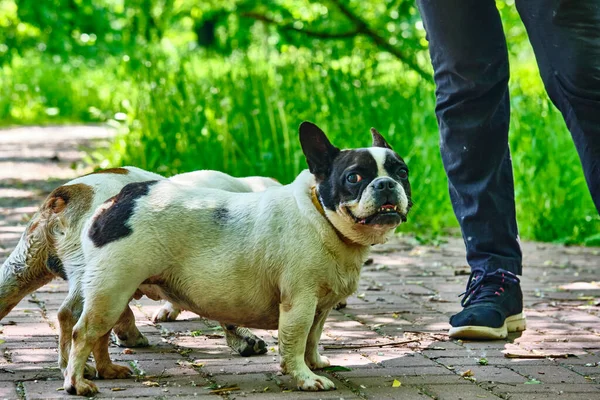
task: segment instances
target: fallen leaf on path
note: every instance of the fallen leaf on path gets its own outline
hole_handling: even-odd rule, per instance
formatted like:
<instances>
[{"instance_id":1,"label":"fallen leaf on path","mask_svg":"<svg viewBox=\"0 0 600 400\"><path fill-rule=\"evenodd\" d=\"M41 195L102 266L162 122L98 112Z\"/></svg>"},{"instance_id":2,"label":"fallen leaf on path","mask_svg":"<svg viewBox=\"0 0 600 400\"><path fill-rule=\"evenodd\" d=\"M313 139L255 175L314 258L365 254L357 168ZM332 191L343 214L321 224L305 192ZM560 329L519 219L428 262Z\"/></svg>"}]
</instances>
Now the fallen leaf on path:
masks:
<instances>
[{"instance_id":1,"label":"fallen leaf on path","mask_svg":"<svg viewBox=\"0 0 600 400\"><path fill-rule=\"evenodd\" d=\"M468 369L468 370L461 373L461 377L472 377L474 374L471 369Z\"/></svg>"},{"instance_id":2,"label":"fallen leaf on path","mask_svg":"<svg viewBox=\"0 0 600 400\"><path fill-rule=\"evenodd\" d=\"M392 384L392 387L396 388L401 386L401 382L396 379L395 378Z\"/></svg>"},{"instance_id":3,"label":"fallen leaf on path","mask_svg":"<svg viewBox=\"0 0 600 400\"><path fill-rule=\"evenodd\" d=\"M125 391L126 389L127 388L113 387L115 388L111 388L111 391L117 392L118 391Z\"/></svg>"},{"instance_id":4,"label":"fallen leaf on path","mask_svg":"<svg viewBox=\"0 0 600 400\"><path fill-rule=\"evenodd\" d=\"M145 386L152 387L158 387L161 385L157 382L153 381L145 381L141 383Z\"/></svg>"}]
</instances>

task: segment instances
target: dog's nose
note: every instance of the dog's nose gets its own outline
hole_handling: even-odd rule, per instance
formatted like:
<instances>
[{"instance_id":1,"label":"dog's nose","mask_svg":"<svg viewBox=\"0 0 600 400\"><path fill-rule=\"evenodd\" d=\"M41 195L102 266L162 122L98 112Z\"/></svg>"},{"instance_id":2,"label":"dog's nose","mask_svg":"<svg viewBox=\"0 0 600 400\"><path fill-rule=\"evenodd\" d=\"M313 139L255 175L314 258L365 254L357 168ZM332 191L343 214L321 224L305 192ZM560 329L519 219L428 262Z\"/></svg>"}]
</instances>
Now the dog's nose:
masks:
<instances>
[{"instance_id":1,"label":"dog's nose","mask_svg":"<svg viewBox=\"0 0 600 400\"><path fill-rule=\"evenodd\" d=\"M390 191L395 189L396 188L397 182L390 178L385 177L387 178L380 178L376 179L373 183L373 186L376 191Z\"/></svg>"}]
</instances>

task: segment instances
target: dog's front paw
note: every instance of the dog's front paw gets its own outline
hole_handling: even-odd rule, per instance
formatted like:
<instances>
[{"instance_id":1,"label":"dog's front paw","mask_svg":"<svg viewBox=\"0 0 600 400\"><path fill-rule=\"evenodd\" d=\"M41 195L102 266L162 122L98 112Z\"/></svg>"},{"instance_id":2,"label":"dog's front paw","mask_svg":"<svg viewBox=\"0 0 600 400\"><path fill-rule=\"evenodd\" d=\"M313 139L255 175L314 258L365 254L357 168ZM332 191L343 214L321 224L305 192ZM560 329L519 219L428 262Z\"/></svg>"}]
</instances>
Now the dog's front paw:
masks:
<instances>
[{"instance_id":1,"label":"dog's front paw","mask_svg":"<svg viewBox=\"0 0 600 400\"><path fill-rule=\"evenodd\" d=\"M318 391L333 390L335 389L335 385L332 381L325 377L317 375L309 371L309 373L303 374L296 377L296 380L298 389L305 391Z\"/></svg>"},{"instance_id":2,"label":"dog's front paw","mask_svg":"<svg viewBox=\"0 0 600 400\"><path fill-rule=\"evenodd\" d=\"M98 389L96 385L92 382L86 379L82 379L77 381L68 377L65 378L64 389L69 394L89 397L94 395L98 393Z\"/></svg>"},{"instance_id":3,"label":"dog's front paw","mask_svg":"<svg viewBox=\"0 0 600 400\"><path fill-rule=\"evenodd\" d=\"M114 364L110 364L103 368L98 370L98 376L103 379L122 379L130 377L132 373L131 369L125 366Z\"/></svg>"},{"instance_id":4,"label":"dog's front paw","mask_svg":"<svg viewBox=\"0 0 600 400\"><path fill-rule=\"evenodd\" d=\"M317 354L317 356L315 360L306 360L307 365L308 365L311 370L324 368L329 366L331 365L330 361L327 357Z\"/></svg>"},{"instance_id":5,"label":"dog's front paw","mask_svg":"<svg viewBox=\"0 0 600 400\"><path fill-rule=\"evenodd\" d=\"M167 303L160 308L160 309L156 311L152 318L153 322L168 322L175 321L181 312L181 310L170 303Z\"/></svg>"}]
</instances>

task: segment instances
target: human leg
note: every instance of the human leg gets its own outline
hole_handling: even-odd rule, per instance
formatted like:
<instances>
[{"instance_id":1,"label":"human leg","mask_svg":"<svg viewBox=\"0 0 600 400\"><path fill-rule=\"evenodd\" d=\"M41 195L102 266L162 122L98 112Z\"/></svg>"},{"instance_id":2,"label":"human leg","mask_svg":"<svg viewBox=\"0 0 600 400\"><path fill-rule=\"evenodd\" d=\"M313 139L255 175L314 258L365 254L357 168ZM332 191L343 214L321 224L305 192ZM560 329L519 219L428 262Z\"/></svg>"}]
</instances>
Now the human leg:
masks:
<instances>
[{"instance_id":1,"label":"human leg","mask_svg":"<svg viewBox=\"0 0 600 400\"><path fill-rule=\"evenodd\" d=\"M440 130L440 149L449 183L449 190L454 210L461 228L467 251L467 260L472 270L463 304L464 310L451 318L451 337L499 338L508 335L507 319L511 318L522 322L516 327L524 329L522 317L522 296L518 279L511 277L522 272L521 262L522 258L515 213L513 176L508 141L509 113L509 98L508 87L509 69L506 43L499 15L493 0L445 1L417 0L429 41L436 86L436 113Z\"/></svg>"}]
</instances>

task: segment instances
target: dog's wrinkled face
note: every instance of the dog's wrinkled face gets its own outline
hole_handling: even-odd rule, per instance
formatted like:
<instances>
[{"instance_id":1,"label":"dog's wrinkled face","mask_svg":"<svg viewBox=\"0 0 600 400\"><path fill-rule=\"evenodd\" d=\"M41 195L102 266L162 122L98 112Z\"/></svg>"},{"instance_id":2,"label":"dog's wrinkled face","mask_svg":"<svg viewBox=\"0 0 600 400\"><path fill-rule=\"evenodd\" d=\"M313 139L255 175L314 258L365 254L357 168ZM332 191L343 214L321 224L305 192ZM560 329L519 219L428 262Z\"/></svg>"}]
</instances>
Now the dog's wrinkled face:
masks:
<instances>
[{"instance_id":1,"label":"dog's wrinkled face","mask_svg":"<svg viewBox=\"0 0 600 400\"><path fill-rule=\"evenodd\" d=\"M305 122L300 127L301 142L311 171L315 176L317 182L319 196L328 217L334 226L343 234L352 240L362 244L371 244L384 242L388 234L405 220L412 204L407 165L376 130L372 128L373 147L341 151L330 144L325 135L316 125Z\"/></svg>"}]
</instances>

